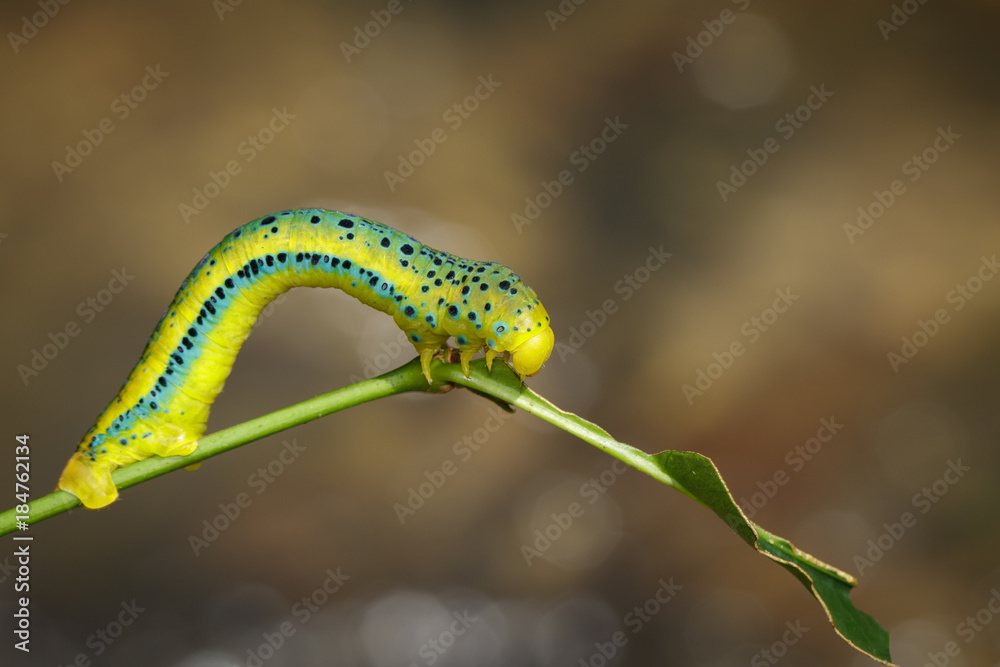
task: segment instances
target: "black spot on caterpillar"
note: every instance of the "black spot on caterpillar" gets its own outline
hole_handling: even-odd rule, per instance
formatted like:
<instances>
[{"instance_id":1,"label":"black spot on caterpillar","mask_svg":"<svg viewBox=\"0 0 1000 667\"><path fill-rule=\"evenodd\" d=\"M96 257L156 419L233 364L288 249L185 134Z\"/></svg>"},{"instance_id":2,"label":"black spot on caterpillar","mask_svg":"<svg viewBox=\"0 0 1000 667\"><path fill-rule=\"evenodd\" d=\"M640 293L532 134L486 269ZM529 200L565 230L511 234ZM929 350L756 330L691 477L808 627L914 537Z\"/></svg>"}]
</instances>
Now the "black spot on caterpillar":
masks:
<instances>
[{"instance_id":1,"label":"black spot on caterpillar","mask_svg":"<svg viewBox=\"0 0 1000 667\"><path fill-rule=\"evenodd\" d=\"M430 383L430 360L454 336L466 377L472 355L484 348L489 369L496 356L508 353L513 369L522 377L535 374L550 356L555 341L547 313L534 292L511 269L499 263L468 260L429 247L388 226L350 214L316 208L274 213L237 228L206 254L186 278L152 334L141 357L118 394L83 439L59 479L59 488L76 495L87 508L103 508L118 497L110 472L121 466L153 456L187 455L194 451L207 423L210 406L221 391L238 352L262 309L281 293L298 286L338 287L366 304L391 315L419 353L423 372Z\"/></svg>"}]
</instances>

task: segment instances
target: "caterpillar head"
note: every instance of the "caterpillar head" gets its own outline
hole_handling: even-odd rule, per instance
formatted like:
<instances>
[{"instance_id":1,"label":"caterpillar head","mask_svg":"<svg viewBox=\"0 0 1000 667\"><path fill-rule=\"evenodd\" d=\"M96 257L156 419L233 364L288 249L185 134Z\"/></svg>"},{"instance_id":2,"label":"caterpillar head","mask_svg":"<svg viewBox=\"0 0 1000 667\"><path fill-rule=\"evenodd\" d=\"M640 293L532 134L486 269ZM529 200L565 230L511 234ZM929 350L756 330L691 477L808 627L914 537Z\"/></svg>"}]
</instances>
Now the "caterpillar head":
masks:
<instances>
[{"instance_id":1,"label":"caterpillar head","mask_svg":"<svg viewBox=\"0 0 1000 667\"><path fill-rule=\"evenodd\" d=\"M542 328L535 330L530 337L526 339L515 348L511 350L511 364L513 368L522 378L536 374L551 354L554 344L554 333L547 322Z\"/></svg>"},{"instance_id":2,"label":"caterpillar head","mask_svg":"<svg viewBox=\"0 0 1000 667\"><path fill-rule=\"evenodd\" d=\"M535 303L519 309L511 327L507 321L498 321L493 324L493 331L497 336L496 343L491 339L488 346L498 351L510 353L510 365L522 378L536 374L549 357L554 347L554 334L550 326L550 318L542 305L535 298Z\"/></svg>"}]
</instances>

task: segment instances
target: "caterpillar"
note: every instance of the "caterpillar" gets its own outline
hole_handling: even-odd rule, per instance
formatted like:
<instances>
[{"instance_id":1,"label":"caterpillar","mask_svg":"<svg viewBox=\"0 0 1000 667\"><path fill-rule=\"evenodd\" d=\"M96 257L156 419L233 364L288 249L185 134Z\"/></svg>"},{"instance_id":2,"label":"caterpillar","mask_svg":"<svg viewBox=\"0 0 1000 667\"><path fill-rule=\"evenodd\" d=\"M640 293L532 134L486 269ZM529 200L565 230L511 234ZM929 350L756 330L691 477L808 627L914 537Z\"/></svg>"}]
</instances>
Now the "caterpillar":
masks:
<instances>
[{"instance_id":1,"label":"caterpillar","mask_svg":"<svg viewBox=\"0 0 1000 667\"><path fill-rule=\"evenodd\" d=\"M151 457L192 454L206 427L210 406L223 388L239 350L264 306L293 286L334 287L391 316L417 350L423 374L431 383L430 361L454 336L463 372L468 378L470 357L483 348L488 369L501 353L521 378L536 374L552 352L554 339L549 316L535 294L511 269L499 263L469 260L425 246L412 237L383 224L354 215L320 208L281 211L252 221L232 231L197 263L160 319L141 356L119 392L83 438L61 475L57 487L76 496L87 509L103 508L119 496L110 474L118 467Z\"/></svg>"}]
</instances>

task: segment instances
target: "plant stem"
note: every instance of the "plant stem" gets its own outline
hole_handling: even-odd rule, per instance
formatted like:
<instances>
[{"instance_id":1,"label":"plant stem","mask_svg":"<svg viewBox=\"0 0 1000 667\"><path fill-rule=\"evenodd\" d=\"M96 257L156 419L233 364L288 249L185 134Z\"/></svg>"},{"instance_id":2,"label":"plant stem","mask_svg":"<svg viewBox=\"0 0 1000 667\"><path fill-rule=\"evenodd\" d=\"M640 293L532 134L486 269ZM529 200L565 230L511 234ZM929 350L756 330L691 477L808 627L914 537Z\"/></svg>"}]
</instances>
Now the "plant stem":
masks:
<instances>
[{"instance_id":1,"label":"plant stem","mask_svg":"<svg viewBox=\"0 0 1000 667\"><path fill-rule=\"evenodd\" d=\"M703 505L708 506L676 480L667 474L643 451L614 439L604 430L572 413L564 411L523 385L513 386L503 377L505 370L494 368L494 373L480 372L474 364L472 376L465 379L460 370L451 365L440 367L439 376L449 381L504 400L564 430L633 467L653 477Z\"/></svg>"},{"instance_id":2,"label":"plant stem","mask_svg":"<svg viewBox=\"0 0 1000 667\"><path fill-rule=\"evenodd\" d=\"M152 457L121 468L113 472L112 479L120 490L136 485L172 471L192 465L258 439L332 413L380 398L409 391L441 392L449 387L440 381L429 385L421 373L418 359L375 378L316 397L201 438L198 449L187 457ZM30 502L27 524L33 524L80 506L79 500L72 494L59 490ZM11 533L17 528L17 514L13 508L0 514L0 535Z\"/></svg>"}]
</instances>

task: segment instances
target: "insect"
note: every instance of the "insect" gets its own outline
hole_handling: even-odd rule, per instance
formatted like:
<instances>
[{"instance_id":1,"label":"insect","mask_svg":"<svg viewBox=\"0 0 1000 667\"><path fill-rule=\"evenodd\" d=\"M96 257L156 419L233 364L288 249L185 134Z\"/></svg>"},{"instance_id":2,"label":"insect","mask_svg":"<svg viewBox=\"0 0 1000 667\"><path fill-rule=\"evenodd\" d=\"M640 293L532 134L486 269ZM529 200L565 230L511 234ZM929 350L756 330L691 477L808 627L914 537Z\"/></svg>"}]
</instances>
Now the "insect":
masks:
<instances>
[{"instance_id":1,"label":"insect","mask_svg":"<svg viewBox=\"0 0 1000 667\"><path fill-rule=\"evenodd\" d=\"M202 258L187 277L157 325L127 381L82 440L60 477L58 487L77 496L86 508L103 508L119 495L110 475L115 468L153 456L189 455L205 429L211 404L222 390L237 355L263 307L293 286L338 287L366 304L391 315L417 350L424 376L431 382L430 361L452 336L458 345L461 367L468 378L470 357L484 348L488 370L501 353L521 378L537 373L552 352L554 339L549 316L534 292L511 269L499 263L468 260L429 247L388 226L350 214L318 208L277 212L236 228Z\"/></svg>"}]
</instances>

